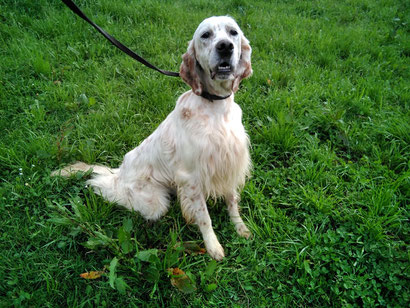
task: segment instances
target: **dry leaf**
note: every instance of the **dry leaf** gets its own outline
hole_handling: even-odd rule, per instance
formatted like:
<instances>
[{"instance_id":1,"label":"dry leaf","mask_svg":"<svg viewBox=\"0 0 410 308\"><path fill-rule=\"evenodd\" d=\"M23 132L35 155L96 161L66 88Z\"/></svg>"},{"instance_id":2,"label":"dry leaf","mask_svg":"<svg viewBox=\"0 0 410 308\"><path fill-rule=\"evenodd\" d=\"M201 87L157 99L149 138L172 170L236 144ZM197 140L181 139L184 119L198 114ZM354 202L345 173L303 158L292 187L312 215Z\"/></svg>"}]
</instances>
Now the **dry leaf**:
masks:
<instances>
[{"instance_id":1,"label":"dry leaf","mask_svg":"<svg viewBox=\"0 0 410 308\"><path fill-rule=\"evenodd\" d=\"M206 249L205 248L201 248L197 243L193 242L184 242L182 245L184 247L184 251L189 254L204 254L206 253ZM177 246L181 246L181 245L181 243L177 243L176 247Z\"/></svg>"},{"instance_id":2,"label":"dry leaf","mask_svg":"<svg viewBox=\"0 0 410 308\"><path fill-rule=\"evenodd\" d=\"M81 277L85 279L97 279L101 277L104 272L105 271L92 271L88 272L80 274L80 278Z\"/></svg>"},{"instance_id":3,"label":"dry leaf","mask_svg":"<svg viewBox=\"0 0 410 308\"><path fill-rule=\"evenodd\" d=\"M194 282L185 274L185 272L178 268L167 268L168 272L171 276L171 284L177 288L180 291L187 294L192 293L196 291L196 287Z\"/></svg>"}]
</instances>

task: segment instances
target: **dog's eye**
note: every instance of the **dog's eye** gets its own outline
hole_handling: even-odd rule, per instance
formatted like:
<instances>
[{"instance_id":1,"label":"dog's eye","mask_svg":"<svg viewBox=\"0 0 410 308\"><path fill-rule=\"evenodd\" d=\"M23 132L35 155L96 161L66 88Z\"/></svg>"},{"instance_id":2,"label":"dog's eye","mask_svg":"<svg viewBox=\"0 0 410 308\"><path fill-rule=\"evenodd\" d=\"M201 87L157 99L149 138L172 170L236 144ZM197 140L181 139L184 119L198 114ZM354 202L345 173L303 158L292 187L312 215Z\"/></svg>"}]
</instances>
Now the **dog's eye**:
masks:
<instances>
[{"instance_id":1,"label":"dog's eye","mask_svg":"<svg viewBox=\"0 0 410 308\"><path fill-rule=\"evenodd\" d=\"M202 34L201 37L202 39L206 39L210 37L210 32L206 32Z\"/></svg>"},{"instance_id":2,"label":"dog's eye","mask_svg":"<svg viewBox=\"0 0 410 308\"><path fill-rule=\"evenodd\" d=\"M234 36L238 35L238 32L237 31L232 29L231 31L230 29L230 33L233 37Z\"/></svg>"}]
</instances>

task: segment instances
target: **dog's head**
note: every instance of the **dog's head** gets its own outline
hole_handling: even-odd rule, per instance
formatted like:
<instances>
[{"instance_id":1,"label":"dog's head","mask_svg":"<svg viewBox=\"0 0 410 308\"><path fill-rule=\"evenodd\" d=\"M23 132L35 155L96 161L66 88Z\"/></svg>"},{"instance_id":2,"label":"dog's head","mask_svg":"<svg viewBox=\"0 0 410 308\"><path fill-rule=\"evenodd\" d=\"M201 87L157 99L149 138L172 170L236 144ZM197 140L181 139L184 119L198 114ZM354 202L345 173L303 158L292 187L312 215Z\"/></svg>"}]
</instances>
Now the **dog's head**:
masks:
<instances>
[{"instance_id":1,"label":"dog's head","mask_svg":"<svg viewBox=\"0 0 410 308\"><path fill-rule=\"evenodd\" d=\"M180 75L185 82L190 85L196 95L200 95L204 91L217 95L226 95L237 91L241 80L248 77L252 74L251 61L251 48L248 41L237 24L232 18L225 16L207 18L200 24L194 34L192 41L190 41L187 52L183 56L183 61L180 68Z\"/></svg>"}]
</instances>

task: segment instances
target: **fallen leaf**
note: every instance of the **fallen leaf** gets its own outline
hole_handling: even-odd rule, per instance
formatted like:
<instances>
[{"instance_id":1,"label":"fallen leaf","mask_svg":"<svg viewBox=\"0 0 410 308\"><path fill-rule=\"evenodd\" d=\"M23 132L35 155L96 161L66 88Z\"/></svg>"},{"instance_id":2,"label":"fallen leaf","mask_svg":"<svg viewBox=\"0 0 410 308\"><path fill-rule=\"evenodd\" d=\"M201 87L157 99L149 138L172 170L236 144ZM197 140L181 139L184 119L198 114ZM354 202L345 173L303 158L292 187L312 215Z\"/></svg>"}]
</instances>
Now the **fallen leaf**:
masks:
<instances>
[{"instance_id":1,"label":"fallen leaf","mask_svg":"<svg viewBox=\"0 0 410 308\"><path fill-rule=\"evenodd\" d=\"M104 271L92 271L88 272L80 274L80 278L81 277L85 279L97 279L101 277L104 273Z\"/></svg>"},{"instance_id":2,"label":"fallen leaf","mask_svg":"<svg viewBox=\"0 0 410 308\"><path fill-rule=\"evenodd\" d=\"M185 272L178 268L168 268L167 270L169 274L172 278L171 279L171 284L183 293L187 294L195 292L197 288L196 288L195 284L189 277Z\"/></svg>"},{"instance_id":3,"label":"fallen leaf","mask_svg":"<svg viewBox=\"0 0 410 308\"><path fill-rule=\"evenodd\" d=\"M205 248L201 248L197 243L193 242L186 242L182 243L182 247L184 247L184 251L188 253L189 254L204 254L206 253L206 249ZM177 243L176 246L176 247L180 247L181 245L181 243Z\"/></svg>"}]
</instances>

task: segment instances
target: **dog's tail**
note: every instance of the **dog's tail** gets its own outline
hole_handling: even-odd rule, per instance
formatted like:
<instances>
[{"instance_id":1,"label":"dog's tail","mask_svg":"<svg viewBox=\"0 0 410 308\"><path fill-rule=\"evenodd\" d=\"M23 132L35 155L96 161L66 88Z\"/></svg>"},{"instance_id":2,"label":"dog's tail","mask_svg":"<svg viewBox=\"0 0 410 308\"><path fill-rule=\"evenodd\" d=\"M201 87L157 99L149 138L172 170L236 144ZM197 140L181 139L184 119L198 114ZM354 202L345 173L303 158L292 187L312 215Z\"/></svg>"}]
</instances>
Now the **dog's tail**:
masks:
<instances>
[{"instance_id":1,"label":"dog's tail","mask_svg":"<svg viewBox=\"0 0 410 308\"><path fill-rule=\"evenodd\" d=\"M106 199L111 202L116 202L122 205L126 206L125 200L122 200L124 195L122 191L121 187L118 187L118 174L119 168L110 168L105 166L97 165L89 165L85 163L81 162L77 162L73 164L65 167L65 168L51 172L51 176L56 176L69 177L79 172L87 172L92 170L92 178L85 182L92 187L96 193L102 196Z\"/></svg>"},{"instance_id":2,"label":"dog's tail","mask_svg":"<svg viewBox=\"0 0 410 308\"><path fill-rule=\"evenodd\" d=\"M76 163L66 166L65 168L54 171L51 174L51 176L55 176L70 177L70 176L75 174L78 172L87 172L91 170L92 170L92 173L103 175L107 175L116 173L117 169L113 169L105 166L97 165L89 165L85 163L81 162L76 162Z\"/></svg>"}]
</instances>

